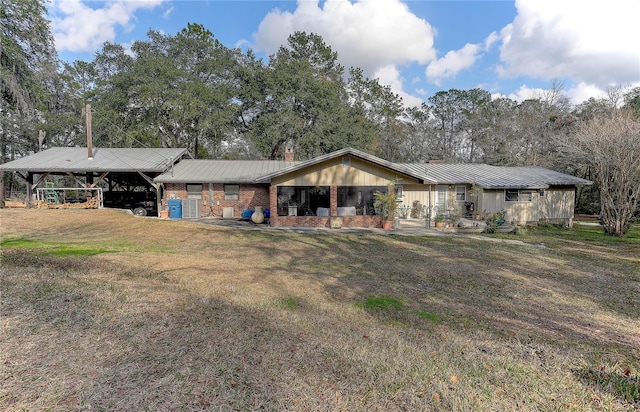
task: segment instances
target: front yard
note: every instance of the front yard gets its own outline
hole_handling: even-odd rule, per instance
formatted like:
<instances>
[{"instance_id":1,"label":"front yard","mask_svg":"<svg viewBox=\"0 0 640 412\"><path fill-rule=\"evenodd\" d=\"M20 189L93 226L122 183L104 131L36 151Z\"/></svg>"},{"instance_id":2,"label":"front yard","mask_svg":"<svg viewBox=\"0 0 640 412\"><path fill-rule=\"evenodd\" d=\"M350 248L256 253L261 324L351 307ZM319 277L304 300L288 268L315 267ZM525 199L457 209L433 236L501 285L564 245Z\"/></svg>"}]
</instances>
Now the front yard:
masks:
<instances>
[{"instance_id":1,"label":"front yard","mask_svg":"<svg viewBox=\"0 0 640 412\"><path fill-rule=\"evenodd\" d=\"M335 233L301 234L279 231L251 231L145 218L107 210L54 210L0 209L1 246L0 410L385 410L602 410L625 411L640 407L640 236L637 229L627 238L607 238L590 227L529 229L526 235L493 236L525 242L503 242L464 237L408 237Z\"/></svg>"}]
</instances>

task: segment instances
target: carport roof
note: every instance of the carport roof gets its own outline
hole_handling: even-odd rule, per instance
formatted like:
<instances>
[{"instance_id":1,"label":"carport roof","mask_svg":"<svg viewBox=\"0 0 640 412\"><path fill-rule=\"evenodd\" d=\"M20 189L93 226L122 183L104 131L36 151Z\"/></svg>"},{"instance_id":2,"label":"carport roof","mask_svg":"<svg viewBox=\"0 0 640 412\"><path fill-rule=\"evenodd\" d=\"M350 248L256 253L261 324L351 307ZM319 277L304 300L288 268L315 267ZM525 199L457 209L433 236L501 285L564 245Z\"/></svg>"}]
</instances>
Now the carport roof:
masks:
<instances>
[{"instance_id":1,"label":"carport roof","mask_svg":"<svg viewBox=\"0 0 640 412\"><path fill-rule=\"evenodd\" d=\"M88 159L88 149L84 147L53 147L37 153L0 165L0 170L30 173L63 173L70 172L74 173L91 172L163 172L170 168L172 164L189 154L185 148L93 148L93 159Z\"/></svg>"}]
</instances>

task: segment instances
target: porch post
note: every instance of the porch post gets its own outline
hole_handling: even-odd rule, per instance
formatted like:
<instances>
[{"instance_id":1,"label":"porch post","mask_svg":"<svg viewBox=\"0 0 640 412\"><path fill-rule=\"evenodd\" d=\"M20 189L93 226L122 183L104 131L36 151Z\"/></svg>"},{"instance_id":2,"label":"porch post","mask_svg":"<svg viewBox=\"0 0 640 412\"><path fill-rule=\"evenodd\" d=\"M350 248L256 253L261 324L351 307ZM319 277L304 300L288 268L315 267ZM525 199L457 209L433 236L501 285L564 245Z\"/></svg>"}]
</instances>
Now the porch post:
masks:
<instances>
[{"instance_id":1,"label":"porch post","mask_svg":"<svg viewBox=\"0 0 640 412\"><path fill-rule=\"evenodd\" d=\"M330 186L330 216L335 217L333 216L338 216L337 205L337 186Z\"/></svg>"},{"instance_id":2,"label":"porch post","mask_svg":"<svg viewBox=\"0 0 640 412\"><path fill-rule=\"evenodd\" d=\"M270 226L275 227L279 227L279 219L277 205L277 186L271 185L269 189L269 201L270 217L269 222Z\"/></svg>"}]
</instances>

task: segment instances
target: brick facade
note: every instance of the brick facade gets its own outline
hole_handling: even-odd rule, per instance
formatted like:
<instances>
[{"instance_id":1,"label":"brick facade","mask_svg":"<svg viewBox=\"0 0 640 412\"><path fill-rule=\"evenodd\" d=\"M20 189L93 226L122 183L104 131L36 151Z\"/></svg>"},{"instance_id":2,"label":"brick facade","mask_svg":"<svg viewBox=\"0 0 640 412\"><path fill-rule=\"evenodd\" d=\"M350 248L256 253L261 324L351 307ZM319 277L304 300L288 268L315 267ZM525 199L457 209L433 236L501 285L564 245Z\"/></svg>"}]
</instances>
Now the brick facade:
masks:
<instances>
[{"instance_id":1,"label":"brick facade","mask_svg":"<svg viewBox=\"0 0 640 412\"><path fill-rule=\"evenodd\" d=\"M225 200L224 185L220 183L203 183L200 201L200 217L222 217L224 207L233 207L234 211L233 216L239 218L244 210L249 209L253 210L256 206L260 206L264 209L277 210L277 187L258 184L239 184L239 200ZM270 224L274 227L323 227L327 228L350 227L381 228L382 224L380 216L337 216L337 186L330 186L330 217L306 216L283 216L271 215ZM183 183L166 183L165 187L164 196L162 200L162 207L166 206L169 199L173 197L183 199L187 199L187 185Z\"/></svg>"},{"instance_id":2,"label":"brick facade","mask_svg":"<svg viewBox=\"0 0 640 412\"><path fill-rule=\"evenodd\" d=\"M204 217L211 216L222 216L224 207L233 207L234 212L233 216L237 218L241 216L243 210L250 209L254 210L256 206L260 206L264 209L269 208L269 195L268 186L257 184L240 184L239 196L239 200L225 200L224 189L224 185L220 183L203 183L200 204L200 216ZM166 183L162 205L167 205L167 200L173 197L183 199L187 198L186 184L182 183ZM213 190L210 192L210 185Z\"/></svg>"}]
</instances>

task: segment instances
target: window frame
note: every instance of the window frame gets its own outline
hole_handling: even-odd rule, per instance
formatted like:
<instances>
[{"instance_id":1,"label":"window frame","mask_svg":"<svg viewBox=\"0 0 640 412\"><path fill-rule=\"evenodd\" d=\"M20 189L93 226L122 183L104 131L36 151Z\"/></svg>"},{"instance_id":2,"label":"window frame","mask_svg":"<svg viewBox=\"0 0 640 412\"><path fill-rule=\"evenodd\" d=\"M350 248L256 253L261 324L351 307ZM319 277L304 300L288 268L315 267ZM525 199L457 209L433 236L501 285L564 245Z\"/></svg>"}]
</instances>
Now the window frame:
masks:
<instances>
[{"instance_id":1,"label":"window frame","mask_svg":"<svg viewBox=\"0 0 640 412\"><path fill-rule=\"evenodd\" d=\"M239 201L240 189L240 185L238 184L224 184L223 186L224 198L225 201ZM238 190L227 190L235 187Z\"/></svg>"},{"instance_id":2,"label":"window frame","mask_svg":"<svg viewBox=\"0 0 640 412\"><path fill-rule=\"evenodd\" d=\"M464 185L456 185L455 188L455 200L458 202L465 202L467 199L467 187ZM462 199L459 198L459 190L461 187L463 191L462 194Z\"/></svg>"},{"instance_id":3,"label":"window frame","mask_svg":"<svg viewBox=\"0 0 640 412\"><path fill-rule=\"evenodd\" d=\"M187 198L198 199L202 199L203 185L201 184L186 184L185 188L187 193ZM199 187L199 190L189 190L194 188L195 187Z\"/></svg>"},{"instance_id":4,"label":"window frame","mask_svg":"<svg viewBox=\"0 0 640 412\"><path fill-rule=\"evenodd\" d=\"M504 189L504 201L511 203L529 203L533 201L533 190L525 189Z\"/></svg>"}]
</instances>

